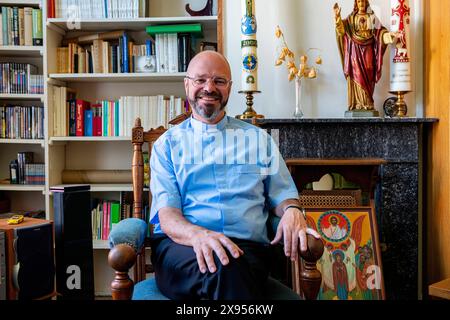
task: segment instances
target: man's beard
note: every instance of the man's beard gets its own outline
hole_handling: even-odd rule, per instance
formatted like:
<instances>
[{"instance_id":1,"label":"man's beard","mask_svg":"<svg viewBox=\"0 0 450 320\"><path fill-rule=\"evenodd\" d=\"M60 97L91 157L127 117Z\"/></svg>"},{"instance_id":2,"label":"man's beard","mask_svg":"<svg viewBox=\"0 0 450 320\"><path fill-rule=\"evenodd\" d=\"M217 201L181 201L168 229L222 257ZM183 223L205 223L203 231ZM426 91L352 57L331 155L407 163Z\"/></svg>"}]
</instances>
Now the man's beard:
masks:
<instances>
[{"instance_id":1,"label":"man's beard","mask_svg":"<svg viewBox=\"0 0 450 320\"><path fill-rule=\"evenodd\" d=\"M218 92L214 92L208 93L203 91L196 95L194 100L188 99L190 104L199 115L203 118L209 121L214 121L225 107L228 101L229 100L223 101L223 96ZM205 96L218 99L220 102L220 107L218 108L210 104L207 104L202 107L199 105L198 100Z\"/></svg>"}]
</instances>

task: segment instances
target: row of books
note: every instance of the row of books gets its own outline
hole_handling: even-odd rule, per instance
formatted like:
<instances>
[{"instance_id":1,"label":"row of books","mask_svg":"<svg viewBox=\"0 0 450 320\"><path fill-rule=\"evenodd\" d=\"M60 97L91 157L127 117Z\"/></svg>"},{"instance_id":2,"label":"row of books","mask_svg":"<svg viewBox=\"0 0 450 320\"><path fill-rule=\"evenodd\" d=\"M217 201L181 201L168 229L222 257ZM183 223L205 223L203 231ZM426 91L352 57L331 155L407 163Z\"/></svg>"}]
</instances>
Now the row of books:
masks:
<instances>
[{"instance_id":1,"label":"row of books","mask_svg":"<svg viewBox=\"0 0 450 320\"><path fill-rule=\"evenodd\" d=\"M131 18L148 17L149 0L48 0L48 18L55 18L78 19L92 19L115 18Z\"/></svg>"},{"instance_id":2,"label":"row of books","mask_svg":"<svg viewBox=\"0 0 450 320\"><path fill-rule=\"evenodd\" d=\"M43 46L43 31L42 10L37 8L27 7L22 8L16 7L10 7L2 6L0 16L0 45L7 46Z\"/></svg>"},{"instance_id":3,"label":"row of books","mask_svg":"<svg viewBox=\"0 0 450 320\"><path fill-rule=\"evenodd\" d=\"M17 159L12 160L10 163L10 183L13 184L45 185L45 165L42 163L33 163L33 152L19 152L17 155Z\"/></svg>"},{"instance_id":4,"label":"row of books","mask_svg":"<svg viewBox=\"0 0 450 320\"><path fill-rule=\"evenodd\" d=\"M146 72L174 73L187 71L188 64L195 53L193 49L193 37L202 37L202 25L198 23L192 24L148 26L145 30L152 38L145 40L145 44L137 44L127 31L121 30L85 35L66 39L62 42L62 46L57 48L57 73L113 73ZM140 68L139 57L155 56L156 68L150 71L144 68ZM146 63L145 59L142 59Z\"/></svg>"},{"instance_id":5,"label":"row of books","mask_svg":"<svg viewBox=\"0 0 450 320\"><path fill-rule=\"evenodd\" d=\"M144 56L151 55L153 45L149 39L145 44L136 44L129 37L127 33L123 33L120 37L111 41L105 41L101 39L94 39L92 45L84 47L78 43L69 43L67 47L57 47L57 73L119 73L138 72L136 58Z\"/></svg>"},{"instance_id":6,"label":"row of books","mask_svg":"<svg viewBox=\"0 0 450 320\"><path fill-rule=\"evenodd\" d=\"M92 233L93 240L107 240L110 232L119 221L132 217L132 209L133 197L132 192L120 191L120 197L119 201L113 200L108 200L93 198L91 202Z\"/></svg>"},{"instance_id":7,"label":"row of books","mask_svg":"<svg viewBox=\"0 0 450 320\"><path fill-rule=\"evenodd\" d=\"M25 106L5 105L0 107L0 138L5 139L44 139L44 108L40 106Z\"/></svg>"},{"instance_id":8,"label":"row of books","mask_svg":"<svg viewBox=\"0 0 450 320\"><path fill-rule=\"evenodd\" d=\"M155 50L157 65L157 72L166 73L186 72L189 63L194 54L191 42L191 35L188 33L183 33L179 34L175 33L163 33L155 35Z\"/></svg>"},{"instance_id":9,"label":"row of books","mask_svg":"<svg viewBox=\"0 0 450 320\"><path fill-rule=\"evenodd\" d=\"M186 112L187 108L185 100L180 97L159 95L155 96L125 96L115 100L107 100L97 101L92 103L82 99L77 99L74 92L68 92L68 88L49 86L49 92L53 97L52 102L53 132L53 136L131 136L131 132L136 118L141 117L143 127L147 129L156 128L160 126L169 127L169 121L182 113Z\"/></svg>"},{"instance_id":10,"label":"row of books","mask_svg":"<svg viewBox=\"0 0 450 320\"><path fill-rule=\"evenodd\" d=\"M97 200L95 206L91 210L92 228L92 232L93 240L107 240L110 232L114 227L120 220L120 216L121 208L120 203L117 201Z\"/></svg>"},{"instance_id":11,"label":"row of books","mask_svg":"<svg viewBox=\"0 0 450 320\"><path fill-rule=\"evenodd\" d=\"M43 94L44 90L44 82L43 76L37 74L37 67L28 63L11 63L7 62L5 63L0 63L0 74L1 78L0 89L0 93L11 94Z\"/></svg>"}]
</instances>

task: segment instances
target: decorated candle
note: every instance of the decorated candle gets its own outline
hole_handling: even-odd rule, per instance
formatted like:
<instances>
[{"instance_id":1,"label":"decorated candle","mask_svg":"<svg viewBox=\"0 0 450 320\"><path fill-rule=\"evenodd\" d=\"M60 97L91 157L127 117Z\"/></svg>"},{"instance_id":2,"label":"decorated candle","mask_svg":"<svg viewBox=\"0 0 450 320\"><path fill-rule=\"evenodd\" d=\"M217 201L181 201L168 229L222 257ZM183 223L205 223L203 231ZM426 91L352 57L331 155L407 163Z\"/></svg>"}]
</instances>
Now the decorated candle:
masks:
<instances>
[{"instance_id":1,"label":"decorated candle","mask_svg":"<svg viewBox=\"0 0 450 320\"><path fill-rule=\"evenodd\" d=\"M241 40L242 62L242 91L257 91L257 69L258 65L257 54L257 44L256 35L257 27L255 15L255 7L254 0L241 0L242 9L241 30Z\"/></svg>"},{"instance_id":2,"label":"decorated candle","mask_svg":"<svg viewBox=\"0 0 450 320\"><path fill-rule=\"evenodd\" d=\"M411 91L411 63L410 30L410 9L409 0L391 0L391 32L398 33L400 37L394 40L395 47L391 49L390 74L390 91Z\"/></svg>"}]
</instances>

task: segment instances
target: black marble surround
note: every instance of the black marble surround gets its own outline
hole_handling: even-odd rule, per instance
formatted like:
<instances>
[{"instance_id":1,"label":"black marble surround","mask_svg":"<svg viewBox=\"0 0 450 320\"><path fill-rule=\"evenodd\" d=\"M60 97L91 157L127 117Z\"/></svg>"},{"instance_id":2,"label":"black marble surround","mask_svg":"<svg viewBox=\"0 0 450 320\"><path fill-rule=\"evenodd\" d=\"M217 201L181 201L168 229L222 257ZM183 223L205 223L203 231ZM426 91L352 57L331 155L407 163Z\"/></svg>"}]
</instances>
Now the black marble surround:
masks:
<instances>
[{"instance_id":1,"label":"black marble surround","mask_svg":"<svg viewBox=\"0 0 450 320\"><path fill-rule=\"evenodd\" d=\"M380 238L382 246L382 259L384 280L387 299L417 299L419 294L419 284L422 280L419 274L419 266L422 262L419 252L419 225L421 225L423 201L419 201L423 195L420 177L424 171L424 155L426 130L429 130L437 119L408 118L402 119L374 118L365 118L349 119L262 119L257 121L264 129L278 129L281 155L286 158L382 158L388 162L381 167L380 174L379 198L377 203Z\"/></svg>"}]
</instances>

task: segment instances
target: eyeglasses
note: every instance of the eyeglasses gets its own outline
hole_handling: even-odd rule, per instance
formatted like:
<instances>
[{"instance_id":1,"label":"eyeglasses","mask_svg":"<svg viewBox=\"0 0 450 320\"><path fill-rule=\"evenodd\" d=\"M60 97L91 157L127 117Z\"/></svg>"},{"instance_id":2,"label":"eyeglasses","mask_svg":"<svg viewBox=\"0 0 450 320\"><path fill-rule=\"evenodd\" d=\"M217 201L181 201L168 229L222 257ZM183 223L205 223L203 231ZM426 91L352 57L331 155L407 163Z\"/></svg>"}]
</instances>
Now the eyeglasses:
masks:
<instances>
[{"instance_id":1,"label":"eyeglasses","mask_svg":"<svg viewBox=\"0 0 450 320\"><path fill-rule=\"evenodd\" d=\"M194 86L197 87L204 87L210 79L216 87L221 88L227 87L231 82L232 81L221 77L204 78L202 77L194 78L187 76L184 78L191 80Z\"/></svg>"}]
</instances>

